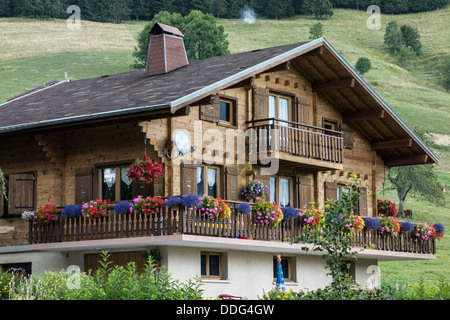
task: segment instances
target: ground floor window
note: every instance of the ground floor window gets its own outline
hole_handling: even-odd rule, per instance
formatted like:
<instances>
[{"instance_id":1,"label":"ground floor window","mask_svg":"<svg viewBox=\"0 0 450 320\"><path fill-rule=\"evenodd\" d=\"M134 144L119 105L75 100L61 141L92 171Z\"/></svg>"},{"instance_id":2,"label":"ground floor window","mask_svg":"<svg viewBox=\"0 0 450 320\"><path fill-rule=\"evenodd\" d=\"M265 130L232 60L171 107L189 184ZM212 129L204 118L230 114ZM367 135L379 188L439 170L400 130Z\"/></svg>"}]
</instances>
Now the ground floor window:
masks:
<instances>
[{"instance_id":1,"label":"ground floor window","mask_svg":"<svg viewBox=\"0 0 450 320\"><path fill-rule=\"evenodd\" d=\"M283 273L283 277L285 281L292 281L292 277L291 266L292 265L290 257L281 257L281 265ZM276 256L274 257L273 258L273 274L274 282L277 278L278 272L278 261Z\"/></svg>"},{"instance_id":2,"label":"ground floor window","mask_svg":"<svg viewBox=\"0 0 450 320\"><path fill-rule=\"evenodd\" d=\"M202 252L201 255L201 277L204 278L221 279L222 277L222 253Z\"/></svg>"}]
</instances>

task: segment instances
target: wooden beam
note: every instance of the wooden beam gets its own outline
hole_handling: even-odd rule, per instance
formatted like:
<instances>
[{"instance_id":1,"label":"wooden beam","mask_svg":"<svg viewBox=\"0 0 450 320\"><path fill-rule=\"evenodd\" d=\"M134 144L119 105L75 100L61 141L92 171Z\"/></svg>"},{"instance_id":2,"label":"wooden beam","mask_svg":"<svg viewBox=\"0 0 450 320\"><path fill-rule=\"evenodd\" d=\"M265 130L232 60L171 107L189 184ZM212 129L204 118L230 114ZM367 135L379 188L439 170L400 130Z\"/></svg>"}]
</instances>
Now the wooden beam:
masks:
<instances>
[{"instance_id":1,"label":"wooden beam","mask_svg":"<svg viewBox=\"0 0 450 320\"><path fill-rule=\"evenodd\" d=\"M255 77L250 77L248 78L243 80L237 83L226 88L226 89L241 88L241 87L246 88L252 88L254 87Z\"/></svg>"},{"instance_id":2,"label":"wooden beam","mask_svg":"<svg viewBox=\"0 0 450 320\"><path fill-rule=\"evenodd\" d=\"M374 111L369 111L345 113L342 116L343 123L344 122L361 121L379 119L384 118L384 110L372 110Z\"/></svg>"},{"instance_id":3,"label":"wooden beam","mask_svg":"<svg viewBox=\"0 0 450 320\"><path fill-rule=\"evenodd\" d=\"M411 147L412 145L412 139L400 139L398 140L379 141L371 144L372 151L373 150L390 149L394 148L405 147Z\"/></svg>"},{"instance_id":4,"label":"wooden beam","mask_svg":"<svg viewBox=\"0 0 450 320\"><path fill-rule=\"evenodd\" d=\"M320 47L311 51L305 53L301 55L301 57L308 56L322 56L324 50L323 46L320 46Z\"/></svg>"},{"instance_id":5,"label":"wooden beam","mask_svg":"<svg viewBox=\"0 0 450 320\"><path fill-rule=\"evenodd\" d=\"M272 72L279 71L289 70L291 65L291 60L287 61L271 68L263 72L266 73Z\"/></svg>"},{"instance_id":6,"label":"wooden beam","mask_svg":"<svg viewBox=\"0 0 450 320\"><path fill-rule=\"evenodd\" d=\"M349 88L354 87L355 83L355 79L353 78L349 78L347 79L339 80L322 83L316 83L312 85L312 91L315 92L323 92L333 90L337 90L345 88Z\"/></svg>"},{"instance_id":7,"label":"wooden beam","mask_svg":"<svg viewBox=\"0 0 450 320\"><path fill-rule=\"evenodd\" d=\"M402 157L387 159L384 164L390 167L399 166L414 165L425 164L427 163L428 155L424 154L420 154L422 155L418 155L409 157Z\"/></svg>"}]
</instances>

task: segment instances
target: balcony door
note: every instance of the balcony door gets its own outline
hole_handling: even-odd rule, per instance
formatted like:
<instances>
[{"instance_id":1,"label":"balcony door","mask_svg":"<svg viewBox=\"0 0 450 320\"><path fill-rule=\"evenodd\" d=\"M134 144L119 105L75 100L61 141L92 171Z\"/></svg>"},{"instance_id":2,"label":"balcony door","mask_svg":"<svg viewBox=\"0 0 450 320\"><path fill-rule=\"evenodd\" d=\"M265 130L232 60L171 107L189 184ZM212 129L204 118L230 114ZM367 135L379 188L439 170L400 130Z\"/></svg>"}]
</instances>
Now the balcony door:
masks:
<instances>
[{"instance_id":1,"label":"balcony door","mask_svg":"<svg viewBox=\"0 0 450 320\"><path fill-rule=\"evenodd\" d=\"M289 132L288 128L290 124L287 122L291 120L291 97L275 94L269 94L269 118L275 118L279 120L270 123L274 125L272 128L280 130L280 142L279 140L280 145L285 146L289 145ZM271 138L271 134L269 134L269 139Z\"/></svg>"}]
</instances>

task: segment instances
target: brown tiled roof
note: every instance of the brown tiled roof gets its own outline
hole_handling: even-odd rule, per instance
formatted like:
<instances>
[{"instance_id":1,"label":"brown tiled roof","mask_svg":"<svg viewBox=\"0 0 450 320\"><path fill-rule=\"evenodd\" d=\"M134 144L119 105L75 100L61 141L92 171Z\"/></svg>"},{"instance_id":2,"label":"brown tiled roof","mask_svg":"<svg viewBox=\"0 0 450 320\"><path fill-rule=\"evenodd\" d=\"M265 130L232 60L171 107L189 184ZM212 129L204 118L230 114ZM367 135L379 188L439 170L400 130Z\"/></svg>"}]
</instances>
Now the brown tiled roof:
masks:
<instances>
[{"instance_id":1,"label":"brown tiled roof","mask_svg":"<svg viewBox=\"0 0 450 320\"><path fill-rule=\"evenodd\" d=\"M172 102L238 73L304 44L303 42L294 44L217 57L190 62L189 65L165 74L150 76L145 76L145 70L141 70L99 77L60 83L27 96L0 105L0 134L30 128L42 128L58 123L73 123L83 121L93 117L100 118L120 114L124 116L162 107L169 107Z\"/></svg>"}]
</instances>

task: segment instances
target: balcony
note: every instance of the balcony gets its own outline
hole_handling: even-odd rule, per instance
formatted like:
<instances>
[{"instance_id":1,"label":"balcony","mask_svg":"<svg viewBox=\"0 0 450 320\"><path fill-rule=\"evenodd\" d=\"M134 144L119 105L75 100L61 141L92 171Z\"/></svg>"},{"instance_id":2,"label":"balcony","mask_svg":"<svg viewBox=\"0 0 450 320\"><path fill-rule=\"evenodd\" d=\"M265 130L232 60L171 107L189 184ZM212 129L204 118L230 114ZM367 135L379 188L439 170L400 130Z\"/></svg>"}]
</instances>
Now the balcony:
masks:
<instances>
[{"instance_id":1,"label":"balcony","mask_svg":"<svg viewBox=\"0 0 450 320\"><path fill-rule=\"evenodd\" d=\"M343 136L342 132L274 118L269 118L265 119L248 121L249 127L255 130L257 145L251 146L257 150L278 151L280 164L291 165L295 163L297 167L302 167L306 169L321 170L343 170Z\"/></svg>"},{"instance_id":2,"label":"balcony","mask_svg":"<svg viewBox=\"0 0 450 320\"><path fill-rule=\"evenodd\" d=\"M280 222L275 228L262 227L255 224L252 214L239 214L236 209L239 203L230 201L231 214L229 218L222 220L207 220L200 215L198 210L189 209L182 207L175 209L162 208L160 214L147 216L136 214L116 214L113 209L109 209L107 216L95 221L82 217L64 219L60 217L51 224L46 226L30 222L29 229L29 244L45 244L81 241L159 236L167 236L180 234L215 237L284 242L288 238L292 239L303 234L303 226L294 218ZM352 246L356 248L367 248L384 251L426 254L435 254L435 239L422 243L414 241L410 232L401 232L396 236L380 236L377 231L364 229L354 237Z\"/></svg>"}]
</instances>

